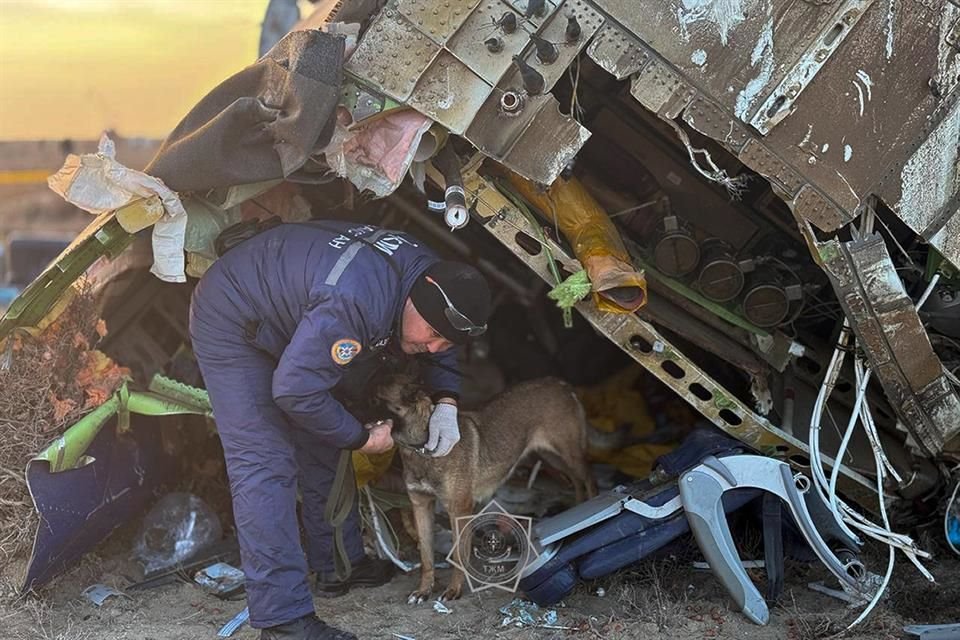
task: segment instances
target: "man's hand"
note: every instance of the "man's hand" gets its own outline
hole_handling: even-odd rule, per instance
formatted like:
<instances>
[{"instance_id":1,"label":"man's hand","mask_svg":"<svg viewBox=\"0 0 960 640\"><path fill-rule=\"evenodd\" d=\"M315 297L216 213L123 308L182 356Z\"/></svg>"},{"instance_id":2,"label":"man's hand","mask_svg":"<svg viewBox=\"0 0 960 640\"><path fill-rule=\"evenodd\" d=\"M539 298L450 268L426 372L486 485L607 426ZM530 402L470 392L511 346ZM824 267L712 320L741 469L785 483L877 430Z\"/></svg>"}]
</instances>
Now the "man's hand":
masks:
<instances>
[{"instance_id":1,"label":"man's hand","mask_svg":"<svg viewBox=\"0 0 960 640\"><path fill-rule=\"evenodd\" d=\"M359 449L358 452L369 454L376 454L386 452L393 448L394 444L392 437L392 420L386 420L364 425L364 427L369 430L369 438L364 446Z\"/></svg>"},{"instance_id":2,"label":"man's hand","mask_svg":"<svg viewBox=\"0 0 960 640\"><path fill-rule=\"evenodd\" d=\"M460 439L460 435L457 417L457 406L451 402L441 400L435 406L429 422L429 437L425 447L426 451L433 457L441 457L447 455Z\"/></svg>"}]
</instances>

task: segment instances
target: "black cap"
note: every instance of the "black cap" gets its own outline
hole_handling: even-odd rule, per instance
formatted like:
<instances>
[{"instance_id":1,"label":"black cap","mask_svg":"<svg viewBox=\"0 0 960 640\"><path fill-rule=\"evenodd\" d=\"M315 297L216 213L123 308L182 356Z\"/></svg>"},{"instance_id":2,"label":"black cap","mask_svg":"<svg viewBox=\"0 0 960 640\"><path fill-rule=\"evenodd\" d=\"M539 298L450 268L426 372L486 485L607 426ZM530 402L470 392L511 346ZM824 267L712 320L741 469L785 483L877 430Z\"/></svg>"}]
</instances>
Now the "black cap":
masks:
<instances>
[{"instance_id":1,"label":"black cap","mask_svg":"<svg viewBox=\"0 0 960 640\"><path fill-rule=\"evenodd\" d=\"M457 344L463 344L471 340L470 331L459 330L450 322L445 311L448 306L443 294L446 294L456 311L465 316L473 327L485 327L491 311L491 296L487 282L477 269L467 264L449 261L441 261L431 265L419 276L410 293L410 298L418 313L439 333L445 338Z\"/></svg>"}]
</instances>

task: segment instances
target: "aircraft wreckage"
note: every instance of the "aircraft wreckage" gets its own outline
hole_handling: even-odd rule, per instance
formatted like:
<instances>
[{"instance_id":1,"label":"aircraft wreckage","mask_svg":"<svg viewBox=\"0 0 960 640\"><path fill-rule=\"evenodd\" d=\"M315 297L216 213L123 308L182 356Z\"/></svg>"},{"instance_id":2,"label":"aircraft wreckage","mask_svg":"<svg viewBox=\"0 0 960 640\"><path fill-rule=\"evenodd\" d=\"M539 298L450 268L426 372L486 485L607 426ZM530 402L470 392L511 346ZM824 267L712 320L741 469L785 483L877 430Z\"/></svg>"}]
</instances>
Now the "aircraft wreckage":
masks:
<instances>
[{"instance_id":1,"label":"aircraft wreckage","mask_svg":"<svg viewBox=\"0 0 960 640\"><path fill-rule=\"evenodd\" d=\"M91 162L111 165L109 151L66 166L50 183L67 198L101 216L12 305L0 323L2 336L48 324L83 273L96 283L109 332L99 348L130 371L134 380L32 462L27 476L43 521L26 586L46 582L146 502L169 443L153 432L129 428L130 414L210 413L198 391L170 379L189 357L186 323L190 284L216 257L214 238L229 224L270 213L288 221L331 214L381 224L402 224L477 264L505 296L526 304L544 292L529 270L551 285L584 271L590 288L573 305L592 326L726 434L809 479L843 525L903 550L918 564L924 553L870 513L909 525L942 514L960 449L960 8L954 0L769 0L630 2L622 0L391 0L321 5L251 66L211 91L171 134L143 175L130 170L126 199L87 202ZM58 509L58 477L72 474L71 510ZM357 190L383 198L360 200Z\"/></svg>"}]
</instances>

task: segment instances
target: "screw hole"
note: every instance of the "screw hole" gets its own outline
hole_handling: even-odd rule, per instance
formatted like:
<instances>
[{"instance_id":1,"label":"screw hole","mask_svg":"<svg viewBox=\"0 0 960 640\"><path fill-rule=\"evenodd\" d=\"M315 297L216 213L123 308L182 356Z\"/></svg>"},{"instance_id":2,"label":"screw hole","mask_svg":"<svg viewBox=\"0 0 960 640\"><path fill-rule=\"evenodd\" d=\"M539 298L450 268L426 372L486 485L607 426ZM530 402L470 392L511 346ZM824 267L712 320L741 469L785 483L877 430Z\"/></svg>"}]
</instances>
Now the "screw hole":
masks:
<instances>
[{"instance_id":1,"label":"screw hole","mask_svg":"<svg viewBox=\"0 0 960 640\"><path fill-rule=\"evenodd\" d=\"M652 344L642 336L638 335L634 335L630 337L629 342L631 348L647 354L652 352Z\"/></svg>"},{"instance_id":2,"label":"screw hole","mask_svg":"<svg viewBox=\"0 0 960 640\"><path fill-rule=\"evenodd\" d=\"M771 118L780 111L786 101L786 96L778 96L766 113L767 118Z\"/></svg>"},{"instance_id":3,"label":"screw hole","mask_svg":"<svg viewBox=\"0 0 960 640\"><path fill-rule=\"evenodd\" d=\"M662 362L661 364L661 368L674 378L677 379L682 379L685 375L684 369L674 362L669 360Z\"/></svg>"},{"instance_id":4,"label":"screw hole","mask_svg":"<svg viewBox=\"0 0 960 640\"><path fill-rule=\"evenodd\" d=\"M719 412L719 417L723 420L728 424L732 426L739 426L743 422L741 417L732 411L728 409L724 409Z\"/></svg>"},{"instance_id":5,"label":"screw hole","mask_svg":"<svg viewBox=\"0 0 960 640\"><path fill-rule=\"evenodd\" d=\"M800 467L810 467L810 461L808 457L802 454L795 454L787 458L790 462Z\"/></svg>"},{"instance_id":6,"label":"screw hole","mask_svg":"<svg viewBox=\"0 0 960 640\"><path fill-rule=\"evenodd\" d=\"M839 36L843 33L844 27L843 23L837 23L825 37L824 40L824 45L828 47L832 46Z\"/></svg>"},{"instance_id":7,"label":"screw hole","mask_svg":"<svg viewBox=\"0 0 960 640\"><path fill-rule=\"evenodd\" d=\"M710 400L713 398L713 394L707 389L699 383L691 383L688 387L691 393L699 399L705 402Z\"/></svg>"},{"instance_id":8,"label":"screw hole","mask_svg":"<svg viewBox=\"0 0 960 640\"><path fill-rule=\"evenodd\" d=\"M542 250L540 242L523 232L517 232L514 239L518 246L519 246L531 256L535 256L540 254Z\"/></svg>"}]
</instances>

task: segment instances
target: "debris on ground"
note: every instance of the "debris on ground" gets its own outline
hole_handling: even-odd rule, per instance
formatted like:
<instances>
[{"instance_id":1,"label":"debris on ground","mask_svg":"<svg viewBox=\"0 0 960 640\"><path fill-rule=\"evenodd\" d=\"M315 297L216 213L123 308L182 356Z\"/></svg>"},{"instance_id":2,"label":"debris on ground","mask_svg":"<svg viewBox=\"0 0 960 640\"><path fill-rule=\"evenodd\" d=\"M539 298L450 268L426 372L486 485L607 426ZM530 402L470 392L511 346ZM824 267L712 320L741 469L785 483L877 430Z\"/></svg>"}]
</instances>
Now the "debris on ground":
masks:
<instances>
[{"instance_id":1,"label":"debris on ground","mask_svg":"<svg viewBox=\"0 0 960 640\"><path fill-rule=\"evenodd\" d=\"M499 612L505 616L500 623L502 627L510 626L521 627L527 626L532 627L555 628L558 621L558 615L555 609L543 610L535 603L524 600L516 597L511 603L500 608Z\"/></svg>"},{"instance_id":2,"label":"debris on ground","mask_svg":"<svg viewBox=\"0 0 960 640\"><path fill-rule=\"evenodd\" d=\"M97 302L91 286L84 282L78 282L59 314L50 313L51 321L34 332L17 331L0 343L0 427L4 435L0 447L0 564L26 552L32 544L37 516L28 490L24 471L30 459L81 417L98 405L102 398L113 393L130 374L129 370L119 366L95 348L107 332L106 323L98 316Z\"/></svg>"},{"instance_id":3,"label":"debris on ground","mask_svg":"<svg viewBox=\"0 0 960 640\"><path fill-rule=\"evenodd\" d=\"M232 636L239 628L249 620L249 609L246 607L221 628L218 632L218 637L224 638Z\"/></svg>"},{"instance_id":4,"label":"debris on ground","mask_svg":"<svg viewBox=\"0 0 960 640\"><path fill-rule=\"evenodd\" d=\"M207 591L222 598L238 593L244 587L245 577L243 571L223 562L218 562L194 574L194 581Z\"/></svg>"},{"instance_id":5,"label":"debris on ground","mask_svg":"<svg viewBox=\"0 0 960 640\"><path fill-rule=\"evenodd\" d=\"M168 494L157 502L144 519L140 534L136 540L134 554L143 564L146 574L176 566L191 559L198 553L220 541L222 529L218 516L200 497L187 493L177 492Z\"/></svg>"},{"instance_id":6,"label":"debris on ground","mask_svg":"<svg viewBox=\"0 0 960 640\"><path fill-rule=\"evenodd\" d=\"M82 595L99 608L109 598L113 596L124 596L125 594L113 588L103 584L93 584L83 590Z\"/></svg>"}]
</instances>

